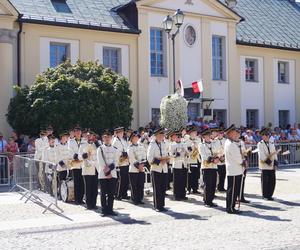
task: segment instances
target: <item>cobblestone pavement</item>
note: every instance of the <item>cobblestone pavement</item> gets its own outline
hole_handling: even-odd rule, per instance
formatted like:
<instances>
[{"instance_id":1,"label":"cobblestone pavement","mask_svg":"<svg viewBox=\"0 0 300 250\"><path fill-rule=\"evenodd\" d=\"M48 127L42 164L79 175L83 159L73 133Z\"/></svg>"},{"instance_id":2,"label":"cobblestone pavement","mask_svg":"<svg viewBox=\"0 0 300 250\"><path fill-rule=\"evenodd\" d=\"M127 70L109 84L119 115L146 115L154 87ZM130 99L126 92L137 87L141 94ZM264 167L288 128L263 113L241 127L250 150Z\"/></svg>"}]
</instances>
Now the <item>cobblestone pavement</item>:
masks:
<instances>
[{"instance_id":1,"label":"cobblestone pavement","mask_svg":"<svg viewBox=\"0 0 300 250\"><path fill-rule=\"evenodd\" d=\"M49 212L42 214L43 208L31 202L20 201L20 195L15 193L0 193L0 235L1 249L190 249L300 249L300 169L283 169L277 172L277 183L275 195L275 201L265 201L260 198L260 176L258 172L249 173L246 182L246 188L247 198L251 200L251 204L242 206L243 213L239 215L230 215L224 212L225 202L225 193L217 193L216 203L220 206L216 209L204 208L201 195L190 195L188 203L175 201L168 197L166 202L169 212L165 213L156 213L152 208L152 197L147 198L145 206L137 207L128 202L116 202L115 207L120 216L113 218L104 218L100 216L99 211L88 211L83 207L70 204L58 203L64 210L63 217Z\"/></svg>"}]
</instances>

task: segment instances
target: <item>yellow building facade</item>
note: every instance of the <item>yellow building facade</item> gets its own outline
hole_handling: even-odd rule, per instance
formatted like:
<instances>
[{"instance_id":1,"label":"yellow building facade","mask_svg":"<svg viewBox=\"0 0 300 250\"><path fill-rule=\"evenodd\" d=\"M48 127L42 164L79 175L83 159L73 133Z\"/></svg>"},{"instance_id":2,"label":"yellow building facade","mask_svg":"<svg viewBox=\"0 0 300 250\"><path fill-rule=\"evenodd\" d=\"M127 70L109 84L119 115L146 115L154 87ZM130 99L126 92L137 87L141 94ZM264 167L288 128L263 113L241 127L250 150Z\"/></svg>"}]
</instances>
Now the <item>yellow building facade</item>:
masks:
<instances>
[{"instance_id":1,"label":"yellow building facade","mask_svg":"<svg viewBox=\"0 0 300 250\"><path fill-rule=\"evenodd\" d=\"M60 18L61 13L57 13L58 18L52 20L49 13L33 14L28 13L28 7L20 0L0 0L0 131L7 135L10 131L5 116L10 99L13 95L12 86L16 84L23 86L32 84L37 74L52 66L53 51L59 54L59 47L63 44L72 63L79 59L83 61L97 60L104 64L111 61L117 57L115 66L119 73L128 77L133 94L133 128L144 126L151 120L158 121L160 99L173 91L173 74L172 45L162 27L162 22L166 15L172 15L176 9L181 9L185 14L184 22L176 39L176 79L181 79L187 92L191 89L192 82L202 80L204 85L202 97L214 100L208 108L211 112L206 120L218 115L225 124L250 125L257 127L266 125L270 122L276 125L280 123L294 123L300 120L300 48L272 47L265 44L251 44L251 42L239 42L240 30L236 27L246 19L238 10L222 1L212 0L161 0L119 1L122 5L107 9L100 8L98 16L113 12L112 16L106 17L105 25L90 21L86 23L79 14L75 17L75 12L79 7L78 0L69 0L65 2L70 12ZM200 98L192 97L189 104L189 116L194 118L201 115ZM52 0L44 0L53 13L56 7ZM288 78L288 84L280 84L277 76ZM31 12L42 11L32 5ZM282 73L278 72L281 66L287 71ZM108 12L103 14L102 9ZM236 7L240 4L237 0ZM96 6L93 11L97 11Z\"/></svg>"}]
</instances>

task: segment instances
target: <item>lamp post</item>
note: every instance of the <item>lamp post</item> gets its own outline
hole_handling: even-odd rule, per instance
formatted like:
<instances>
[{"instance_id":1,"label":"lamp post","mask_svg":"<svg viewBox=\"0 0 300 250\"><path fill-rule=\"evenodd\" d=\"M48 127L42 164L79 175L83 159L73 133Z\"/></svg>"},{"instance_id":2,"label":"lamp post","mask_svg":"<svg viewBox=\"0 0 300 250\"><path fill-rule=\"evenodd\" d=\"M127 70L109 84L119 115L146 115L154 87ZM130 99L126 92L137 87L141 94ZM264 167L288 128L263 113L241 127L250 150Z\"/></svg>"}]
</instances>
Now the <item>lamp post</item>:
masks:
<instances>
[{"instance_id":1,"label":"lamp post","mask_svg":"<svg viewBox=\"0 0 300 250\"><path fill-rule=\"evenodd\" d=\"M176 81L175 76L176 78L175 70L176 66L175 55L175 39L176 37L179 33L180 27L182 26L184 19L184 14L179 8L174 14L172 17L169 14L163 21L164 30L167 32L168 36L169 37L167 38L172 40L173 52L173 88L174 94L176 91ZM174 22L177 29L175 33L171 34L172 28L173 30L173 26Z\"/></svg>"}]
</instances>

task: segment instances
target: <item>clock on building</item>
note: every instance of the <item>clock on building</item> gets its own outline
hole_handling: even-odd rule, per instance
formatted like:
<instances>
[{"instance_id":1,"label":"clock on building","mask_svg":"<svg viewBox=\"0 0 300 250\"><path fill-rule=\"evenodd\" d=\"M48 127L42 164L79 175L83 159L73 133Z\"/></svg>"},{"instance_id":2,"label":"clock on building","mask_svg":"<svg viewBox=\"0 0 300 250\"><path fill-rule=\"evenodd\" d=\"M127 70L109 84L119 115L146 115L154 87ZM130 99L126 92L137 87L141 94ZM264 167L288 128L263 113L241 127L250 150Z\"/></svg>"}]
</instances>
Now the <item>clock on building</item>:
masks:
<instances>
[{"instance_id":1,"label":"clock on building","mask_svg":"<svg viewBox=\"0 0 300 250\"><path fill-rule=\"evenodd\" d=\"M187 45L192 46L195 44L196 38L196 32L193 26L189 25L187 25L184 31L184 39L187 44Z\"/></svg>"}]
</instances>

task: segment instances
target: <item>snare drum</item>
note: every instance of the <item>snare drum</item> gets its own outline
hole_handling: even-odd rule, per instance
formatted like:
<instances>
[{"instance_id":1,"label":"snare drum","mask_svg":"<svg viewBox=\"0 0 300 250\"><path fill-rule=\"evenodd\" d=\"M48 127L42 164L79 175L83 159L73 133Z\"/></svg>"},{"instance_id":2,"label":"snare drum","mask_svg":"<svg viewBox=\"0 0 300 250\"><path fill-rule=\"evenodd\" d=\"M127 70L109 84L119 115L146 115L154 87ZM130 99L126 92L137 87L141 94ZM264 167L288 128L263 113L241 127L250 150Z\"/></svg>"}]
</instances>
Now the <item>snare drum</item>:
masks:
<instances>
[{"instance_id":1,"label":"snare drum","mask_svg":"<svg viewBox=\"0 0 300 250\"><path fill-rule=\"evenodd\" d=\"M62 201L67 202L71 202L75 200L74 189L74 181L72 180L64 180L61 182L60 189L60 196L62 200Z\"/></svg>"}]
</instances>

